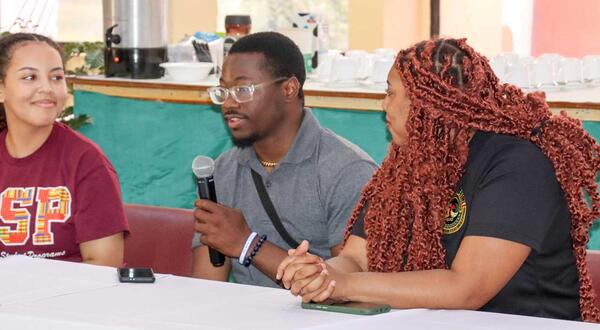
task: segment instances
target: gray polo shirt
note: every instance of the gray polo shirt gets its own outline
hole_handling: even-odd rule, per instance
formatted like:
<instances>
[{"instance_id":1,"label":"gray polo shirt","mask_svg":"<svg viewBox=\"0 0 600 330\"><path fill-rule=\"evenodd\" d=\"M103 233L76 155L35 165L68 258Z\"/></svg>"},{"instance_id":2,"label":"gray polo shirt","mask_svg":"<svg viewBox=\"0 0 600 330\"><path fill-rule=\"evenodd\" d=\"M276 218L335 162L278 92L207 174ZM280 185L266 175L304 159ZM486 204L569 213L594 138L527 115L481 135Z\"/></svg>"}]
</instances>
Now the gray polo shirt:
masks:
<instances>
[{"instance_id":1,"label":"gray polo shirt","mask_svg":"<svg viewBox=\"0 0 600 330\"><path fill-rule=\"evenodd\" d=\"M216 160L215 177L216 192L219 203L242 211L251 230L268 236L269 241L286 250L290 248L277 232L262 205L251 176L251 168L261 175L267 191L284 226L290 235L299 243L304 239L308 240L312 251L325 258L330 258L330 248L342 243L345 226L363 188L376 170L376 163L361 149L327 129L321 127L309 109L305 109L304 117L297 135L288 153L275 169L269 175L260 164L253 147L241 148L235 147L223 154ZM232 272L237 282L256 285L278 287L275 283L253 266L247 268L239 264L236 258L233 262ZM194 248L200 245L198 232L193 241Z\"/></svg>"}]
</instances>

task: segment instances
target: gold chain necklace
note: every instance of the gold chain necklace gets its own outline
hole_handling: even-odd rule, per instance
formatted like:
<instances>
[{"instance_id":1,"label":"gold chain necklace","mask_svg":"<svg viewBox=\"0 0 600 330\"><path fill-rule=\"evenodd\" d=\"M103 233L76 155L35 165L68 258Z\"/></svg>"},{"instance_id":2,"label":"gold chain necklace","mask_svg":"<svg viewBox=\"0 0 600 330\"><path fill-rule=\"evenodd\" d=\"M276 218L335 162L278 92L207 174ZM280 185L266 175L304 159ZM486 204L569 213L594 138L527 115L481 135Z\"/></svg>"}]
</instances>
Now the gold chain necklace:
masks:
<instances>
[{"instance_id":1,"label":"gold chain necklace","mask_svg":"<svg viewBox=\"0 0 600 330\"><path fill-rule=\"evenodd\" d=\"M259 159L260 164L264 167L276 167L278 164L278 162L272 162L264 161Z\"/></svg>"}]
</instances>

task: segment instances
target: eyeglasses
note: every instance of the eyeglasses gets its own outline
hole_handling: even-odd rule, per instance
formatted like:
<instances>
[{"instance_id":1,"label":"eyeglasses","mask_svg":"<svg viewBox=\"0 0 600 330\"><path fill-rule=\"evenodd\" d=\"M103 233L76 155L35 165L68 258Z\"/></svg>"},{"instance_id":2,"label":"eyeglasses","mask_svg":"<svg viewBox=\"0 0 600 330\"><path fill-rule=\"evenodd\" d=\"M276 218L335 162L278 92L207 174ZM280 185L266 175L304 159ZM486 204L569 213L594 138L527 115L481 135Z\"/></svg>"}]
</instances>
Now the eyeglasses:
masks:
<instances>
[{"instance_id":1,"label":"eyeglasses","mask_svg":"<svg viewBox=\"0 0 600 330\"><path fill-rule=\"evenodd\" d=\"M236 102L240 103L244 103L249 102L253 100L254 93L257 88L270 84L277 83L289 79L289 77L280 77L271 81L255 84L236 86L229 88L218 86L211 87L207 89L207 90L212 102L219 105L224 103L230 94Z\"/></svg>"}]
</instances>

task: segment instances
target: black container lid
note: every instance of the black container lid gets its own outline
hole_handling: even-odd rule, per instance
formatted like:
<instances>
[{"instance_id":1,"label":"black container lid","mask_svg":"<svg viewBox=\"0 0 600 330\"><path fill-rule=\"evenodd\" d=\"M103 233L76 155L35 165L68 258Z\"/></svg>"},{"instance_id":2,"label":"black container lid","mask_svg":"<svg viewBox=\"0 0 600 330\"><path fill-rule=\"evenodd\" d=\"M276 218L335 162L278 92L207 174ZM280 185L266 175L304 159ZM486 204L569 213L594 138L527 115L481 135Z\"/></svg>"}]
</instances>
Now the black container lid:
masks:
<instances>
[{"instance_id":1,"label":"black container lid","mask_svg":"<svg viewBox=\"0 0 600 330\"><path fill-rule=\"evenodd\" d=\"M251 25L251 19L250 15L227 15L225 18L225 25Z\"/></svg>"}]
</instances>

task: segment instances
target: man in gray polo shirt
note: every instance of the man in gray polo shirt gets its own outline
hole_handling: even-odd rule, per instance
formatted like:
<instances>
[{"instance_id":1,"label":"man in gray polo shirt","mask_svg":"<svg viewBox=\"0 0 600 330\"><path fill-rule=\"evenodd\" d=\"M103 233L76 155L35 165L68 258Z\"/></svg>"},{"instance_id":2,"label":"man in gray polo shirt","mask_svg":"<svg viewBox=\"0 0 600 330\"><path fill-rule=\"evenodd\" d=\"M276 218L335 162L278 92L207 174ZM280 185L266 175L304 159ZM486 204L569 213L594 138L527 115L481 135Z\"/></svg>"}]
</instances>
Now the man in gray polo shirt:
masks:
<instances>
[{"instance_id":1,"label":"man in gray polo shirt","mask_svg":"<svg viewBox=\"0 0 600 330\"><path fill-rule=\"evenodd\" d=\"M303 57L296 45L285 36L271 31L249 35L239 40L232 46L223 66L220 86L209 90L212 101L222 105L222 111L236 147L217 158L214 176L219 204L204 200L196 200L196 233L193 244L194 250L193 276L201 278L226 281L231 270L237 282L265 286L278 286L274 280L278 264L287 256L286 250L291 248L276 230L259 197L251 173L251 169L259 174L284 228L296 242L307 239L311 242L311 251L327 259L340 251L345 226L362 189L374 172L376 165L368 155L357 147L320 126L310 110L303 108L304 100L302 88L305 78ZM215 268L209 261L208 246L219 251L228 257L224 266Z\"/></svg>"}]
</instances>

